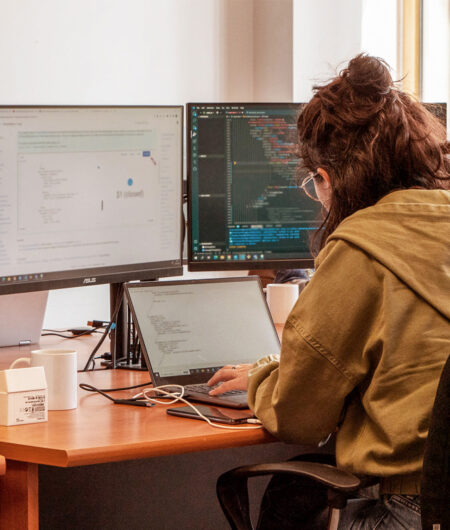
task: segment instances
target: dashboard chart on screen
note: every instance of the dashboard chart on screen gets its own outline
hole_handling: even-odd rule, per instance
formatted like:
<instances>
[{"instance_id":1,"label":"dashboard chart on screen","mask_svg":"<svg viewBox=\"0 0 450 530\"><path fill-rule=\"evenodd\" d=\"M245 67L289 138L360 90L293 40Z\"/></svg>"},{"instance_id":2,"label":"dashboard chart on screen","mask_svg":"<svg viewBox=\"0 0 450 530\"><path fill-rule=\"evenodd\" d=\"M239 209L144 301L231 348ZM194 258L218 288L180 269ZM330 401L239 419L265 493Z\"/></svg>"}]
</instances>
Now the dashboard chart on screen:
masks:
<instances>
[{"instance_id":1,"label":"dashboard chart on screen","mask_svg":"<svg viewBox=\"0 0 450 530\"><path fill-rule=\"evenodd\" d=\"M312 263L309 247L312 232L319 226L319 205L302 193L298 185L297 133L296 122L303 105L290 103L250 104L192 104L187 105L188 123L188 145L189 229L188 260L190 270L296 267L311 267Z\"/></svg>"},{"instance_id":2,"label":"dashboard chart on screen","mask_svg":"<svg viewBox=\"0 0 450 530\"><path fill-rule=\"evenodd\" d=\"M182 141L183 107L0 107L0 293L114 282L179 274L181 270L181 227Z\"/></svg>"}]
</instances>

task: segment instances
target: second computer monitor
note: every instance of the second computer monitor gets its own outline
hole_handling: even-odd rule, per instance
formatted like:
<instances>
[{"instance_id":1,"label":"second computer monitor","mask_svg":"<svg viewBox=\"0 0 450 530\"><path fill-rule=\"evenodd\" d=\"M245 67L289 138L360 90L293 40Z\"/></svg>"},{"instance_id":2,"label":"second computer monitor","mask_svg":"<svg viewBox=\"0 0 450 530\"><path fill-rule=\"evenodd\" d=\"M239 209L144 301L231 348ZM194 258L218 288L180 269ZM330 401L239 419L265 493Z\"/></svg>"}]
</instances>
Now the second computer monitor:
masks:
<instances>
[{"instance_id":1,"label":"second computer monitor","mask_svg":"<svg viewBox=\"0 0 450 530\"><path fill-rule=\"evenodd\" d=\"M298 170L296 121L303 105L291 103L252 103L208 104L192 103L187 105L188 137L189 236L188 245L188 265L190 270L214 270L268 268L272 269L313 267L313 261L310 251L311 235L319 227L320 204L307 197L298 186Z\"/></svg>"},{"instance_id":2,"label":"second computer monitor","mask_svg":"<svg viewBox=\"0 0 450 530\"><path fill-rule=\"evenodd\" d=\"M0 108L0 295L14 293L173 276L181 275L183 120L183 106L5 106Z\"/></svg>"}]
</instances>

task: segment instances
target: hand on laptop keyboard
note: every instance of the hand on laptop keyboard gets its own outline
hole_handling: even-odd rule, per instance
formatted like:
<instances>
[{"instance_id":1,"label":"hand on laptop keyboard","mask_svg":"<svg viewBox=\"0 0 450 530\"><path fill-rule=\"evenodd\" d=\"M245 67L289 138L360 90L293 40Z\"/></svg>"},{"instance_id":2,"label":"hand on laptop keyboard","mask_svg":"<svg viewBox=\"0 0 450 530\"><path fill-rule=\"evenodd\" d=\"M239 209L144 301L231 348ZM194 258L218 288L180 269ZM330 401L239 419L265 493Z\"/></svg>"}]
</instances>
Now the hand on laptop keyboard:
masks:
<instances>
[{"instance_id":1,"label":"hand on laptop keyboard","mask_svg":"<svg viewBox=\"0 0 450 530\"><path fill-rule=\"evenodd\" d=\"M192 391L203 394L210 394L211 390L215 390L214 389L219 387L221 385L216 385L215 387L211 387L206 384L199 384L195 385L193 384L185 387L188 391L188 395L190 390L191 391ZM223 396L229 396L234 395L241 394L246 391L242 390L234 389L236 390L232 390L225 392L221 392L219 393Z\"/></svg>"},{"instance_id":2,"label":"hand on laptop keyboard","mask_svg":"<svg viewBox=\"0 0 450 530\"><path fill-rule=\"evenodd\" d=\"M253 367L253 364L243 364L239 365L227 365L223 367L214 374L208 382L208 385L212 387L219 384L208 393L211 395L220 395L226 392L237 390L247 390L248 371Z\"/></svg>"}]
</instances>

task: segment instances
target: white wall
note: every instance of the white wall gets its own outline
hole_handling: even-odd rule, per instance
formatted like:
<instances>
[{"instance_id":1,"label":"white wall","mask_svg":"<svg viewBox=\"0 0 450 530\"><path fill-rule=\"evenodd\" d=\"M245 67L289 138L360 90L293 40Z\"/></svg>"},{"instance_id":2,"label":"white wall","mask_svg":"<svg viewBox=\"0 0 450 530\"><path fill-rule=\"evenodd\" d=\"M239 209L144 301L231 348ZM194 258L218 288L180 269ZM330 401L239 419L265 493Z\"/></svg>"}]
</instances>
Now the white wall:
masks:
<instances>
[{"instance_id":1,"label":"white wall","mask_svg":"<svg viewBox=\"0 0 450 530\"><path fill-rule=\"evenodd\" d=\"M422 95L424 101L433 102L440 102L448 100L450 87L449 79L450 49L450 33L449 29L450 23L450 9L448 0L424 0L423 5L423 61L422 84Z\"/></svg>"},{"instance_id":2,"label":"white wall","mask_svg":"<svg viewBox=\"0 0 450 530\"><path fill-rule=\"evenodd\" d=\"M389 64L392 69L392 77L396 80L401 77L398 73L398 31L399 27L398 22L398 10L397 1L391 0L362 0L361 41L361 50L382 58Z\"/></svg>"},{"instance_id":3,"label":"white wall","mask_svg":"<svg viewBox=\"0 0 450 530\"><path fill-rule=\"evenodd\" d=\"M254 7L253 34L253 45L254 49L253 60L254 83L253 88L253 101L259 101L264 102L268 101L277 102L293 101L293 15L293 0L255 0Z\"/></svg>"},{"instance_id":4,"label":"white wall","mask_svg":"<svg viewBox=\"0 0 450 530\"><path fill-rule=\"evenodd\" d=\"M222 46L217 36L220 31L221 2L217 0L127 0L40 0L22 0L18 2L3 2L0 23L0 66L2 70L1 103L44 104L173 104L184 103L186 98L201 99L221 96L221 84L215 65L221 61Z\"/></svg>"},{"instance_id":5,"label":"white wall","mask_svg":"<svg viewBox=\"0 0 450 530\"><path fill-rule=\"evenodd\" d=\"M308 101L312 95L312 85L316 83L322 83L335 75L338 69L344 66L349 59L361 51L361 34L362 4L361 0L341 0L337 1L327 0L294 0L293 21L294 26L293 51L294 100L299 102Z\"/></svg>"},{"instance_id":6,"label":"white wall","mask_svg":"<svg viewBox=\"0 0 450 530\"><path fill-rule=\"evenodd\" d=\"M205 41L203 46L215 45L219 48L218 60L211 67L219 87L217 97L211 93L206 101L251 101L253 96L253 0L219 0L216 15L216 30L212 37L211 42ZM198 17L207 23L201 12Z\"/></svg>"},{"instance_id":7,"label":"white wall","mask_svg":"<svg viewBox=\"0 0 450 530\"><path fill-rule=\"evenodd\" d=\"M110 317L109 300L109 285L99 285L96 286L54 290L50 291L49 294L43 327L47 329L66 329L77 326L86 325L88 321L97 320L109 321Z\"/></svg>"}]
</instances>

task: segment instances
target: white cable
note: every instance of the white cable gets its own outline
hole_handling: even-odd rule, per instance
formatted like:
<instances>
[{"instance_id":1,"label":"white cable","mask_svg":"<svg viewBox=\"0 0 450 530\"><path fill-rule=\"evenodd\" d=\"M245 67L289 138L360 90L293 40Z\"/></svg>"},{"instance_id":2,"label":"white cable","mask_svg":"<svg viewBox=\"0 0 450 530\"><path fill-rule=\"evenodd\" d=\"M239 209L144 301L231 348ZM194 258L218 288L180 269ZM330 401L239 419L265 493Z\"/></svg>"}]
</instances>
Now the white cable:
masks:
<instances>
[{"instance_id":1,"label":"white cable","mask_svg":"<svg viewBox=\"0 0 450 530\"><path fill-rule=\"evenodd\" d=\"M182 399L184 395L185 391L184 387L181 385L170 384L172 385L164 385L157 387L148 388L143 390L134 396L133 395L133 399L143 396L148 401L153 403L167 405L175 403ZM173 398L172 401L161 401L154 397L147 396L147 393L153 391L157 391L165 396ZM171 392L162 389L169 388L175 388L173 387L180 388L179 393Z\"/></svg>"},{"instance_id":2,"label":"white cable","mask_svg":"<svg viewBox=\"0 0 450 530\"><path fill-rule=\"evenodd\" d=\"M199 417L213 427L236 430L240 430L261 429L262 427L259 420L255 418L248 418L247 423L253 424L260 423L257 425L243 426L234 426L218 424L212 421L201 413L192 403L183 398L185 389L182 385L173 385L164 385L157 387L145 389L132 397L135 398L143 396L149 402L166 405L175 403L181 401L193 409ZM168 397L174 398L171 401L161 401L147 394L153 391L157 391ZM175 388L173 387L180 388L179 393L170 392L163 389L167 388Z\"/></svg>"}]
</instances>

